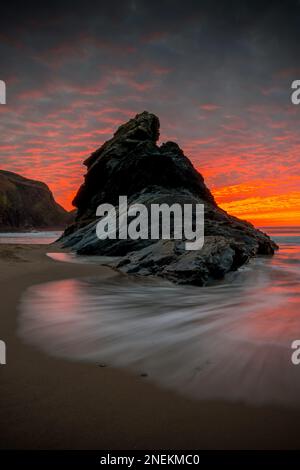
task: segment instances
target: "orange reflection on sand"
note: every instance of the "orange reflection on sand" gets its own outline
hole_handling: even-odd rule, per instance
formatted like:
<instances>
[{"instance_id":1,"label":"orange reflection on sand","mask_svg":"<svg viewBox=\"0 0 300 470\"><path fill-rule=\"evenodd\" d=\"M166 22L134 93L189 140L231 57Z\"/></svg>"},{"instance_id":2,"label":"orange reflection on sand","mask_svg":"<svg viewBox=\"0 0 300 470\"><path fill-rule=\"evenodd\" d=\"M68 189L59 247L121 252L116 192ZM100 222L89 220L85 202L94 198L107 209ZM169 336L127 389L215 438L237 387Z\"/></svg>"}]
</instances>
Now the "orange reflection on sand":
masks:
<instances>
[{"instance_id":1,"label":"orange reflection on sand","mask_svg":"<svg viewBox=\"0 0 300 470\"><path fill-rule=\"evenodd\" d=\"M290 345L294 339L300 338L300 325L299 321L300 293L299 270L300 260L300 246L295 246L283 245L280 250L269 262L269 266L272 268L270 282L267 287L263 289L262 294L271 300L269 307L265 309L263 313L259 310L244 318L235 325L241 335L246 337L250 340L254 341L277 342L285 345L290 352ZM289 234L285 232L284 236L295 236L295 233ZM279 299L274 304L271 299Z\"/></svg>"},{"instance_id":2,"label":"orange reflection on sand","mask_svg":"<svg viewBox=\"0 0 300 470\"><path fill-rule=\"evenodd\" d=\"M45 309L41 309L41 314L46 311L52 315L56 315L58 310L65 321L74 319L74 315L76 315L76 312L80 314L81 313L77 311L77 307L80 303L80 292L78 289L78 281L75 279L67 279L63 282L49 283L48 282L46 291L41 291L41 297L40 301L42 306L44 303ZM56 305L53 304L49 305L46 299L48 299L48 296L53 296L58 300Z\"/></svg>"},{"instance_id":3,"label":"orange reflection on sand","mask_svg":"<svg viewBox=\"0 0 300 470\"><path fill-rule=\"evenodd\" d=\"M134 279L126 276L117 276L107 280L96 278L60 281L33 286L22 296L19 324L19 334L29 342L50 354L68 359L99 363L126 369L138 374L144 371L149 375L150 380L194 399L225 399L259 404L266 403L300 407L300 370L291 363L291 343L300 337L300 231L295 228L292 238L286 235L286 229L277 229L276 240L282 248L272 257L258 257L238 272L216 284L204 287L178 286L159 280Z\"/></svg>"}]
</instances>

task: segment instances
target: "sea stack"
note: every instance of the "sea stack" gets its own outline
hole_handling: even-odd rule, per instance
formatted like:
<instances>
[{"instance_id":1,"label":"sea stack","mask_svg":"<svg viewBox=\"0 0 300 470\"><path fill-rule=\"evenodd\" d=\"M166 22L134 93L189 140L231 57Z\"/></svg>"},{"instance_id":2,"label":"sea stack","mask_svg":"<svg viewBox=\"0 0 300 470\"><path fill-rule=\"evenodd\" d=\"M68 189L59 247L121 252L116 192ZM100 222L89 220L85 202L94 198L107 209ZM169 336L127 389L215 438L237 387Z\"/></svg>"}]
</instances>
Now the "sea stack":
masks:
<instances>
[{"instance_id":1,"label":"sea stack","mask_svg":"<svg viewBox=\"0 0 300 470\"><path fill-rule=\"evenodd\" d=\"M158 117L145 111L118 128L113 137L105 143L85 160L87 171L84 182L78 191L73 203L78 210L75 222L66 229L60 241L62 245L71 248L80 254L91 255L102 255L116 257L110 261L111 266L129 274L148 276L159 276L177 283L203 285L223 277L226 273L235 270L255 256L260 255L272 255L277 247L269 237L249 223L229 215L217 205L201 174L197 171L176 142L168 142L158 145L160 123ZM120 195L127 196L129 204L138 203L148 206L154 203L161 204L205 204L205 242L202 249L194 251L184 250L184 243L180 240L129 240L112 239L99 240L96 235L96 225L99 219L96 215L96 209L100 204L109 203L116 206Z\"/></svg>"}]
</instances>

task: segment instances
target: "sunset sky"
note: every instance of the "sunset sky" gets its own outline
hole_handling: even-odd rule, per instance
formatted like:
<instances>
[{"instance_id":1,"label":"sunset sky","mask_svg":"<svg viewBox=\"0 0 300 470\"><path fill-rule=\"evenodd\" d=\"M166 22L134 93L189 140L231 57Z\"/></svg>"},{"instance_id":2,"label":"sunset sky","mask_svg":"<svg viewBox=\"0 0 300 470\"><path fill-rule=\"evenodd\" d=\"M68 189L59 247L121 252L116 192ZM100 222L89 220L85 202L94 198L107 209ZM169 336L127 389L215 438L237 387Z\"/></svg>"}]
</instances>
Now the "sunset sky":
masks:
<instances>
[{"instance_id":1,"label":"sunset sky","mask_svg":"<svg viewBox=\"0 0 300 470\"><path fill-rule=\"evenodd\" d=\"M296 1L165 1L68 1L60 0L46 6L41 2L26 2L1 5L0 48L0 78L7 83L7 104L0 106L0 167L46 182L59 203L68 209L85 171L82 161L112 135L118 125L144 110L157 114L161 122L161 142L175 139L202 174L221 206L231 213L260 225L300 225L300 107L291 103L291 82L300 78L300 3Z\"/></svg>"}]
</instances>

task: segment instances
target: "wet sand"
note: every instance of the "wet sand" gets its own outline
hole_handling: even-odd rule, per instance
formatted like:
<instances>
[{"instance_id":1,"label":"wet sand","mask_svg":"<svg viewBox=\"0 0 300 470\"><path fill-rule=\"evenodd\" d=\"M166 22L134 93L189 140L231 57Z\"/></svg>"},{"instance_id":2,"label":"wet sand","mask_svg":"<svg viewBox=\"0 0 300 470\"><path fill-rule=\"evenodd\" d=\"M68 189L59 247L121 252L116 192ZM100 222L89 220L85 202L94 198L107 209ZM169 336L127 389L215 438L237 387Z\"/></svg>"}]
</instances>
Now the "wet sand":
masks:
<instances>
[{"instance_id":1,"label":"wet sand","mask_svg":"<svg viewBox=\"0 0 300 470\"><path fill-rule=\"evenodd\" d=\"M22 293L29 286L49 281L90 276L100 276L104 279L115 275L114 271L97 265L71 264L54 261L44 255L51 249L44 245L0 245L0 289L1 299L0 322L0 338L7 344L7 365L0 365L0 448L5 449L224 449L270 449L299 448L298 424L300 420L300 412L273 406L248 406L217 401L193 401L159 388L151 383L151 379L120 370L89 364L78 363L50 357L22 341L17 335L18 302Z\"/></svg>"}]
</instances>

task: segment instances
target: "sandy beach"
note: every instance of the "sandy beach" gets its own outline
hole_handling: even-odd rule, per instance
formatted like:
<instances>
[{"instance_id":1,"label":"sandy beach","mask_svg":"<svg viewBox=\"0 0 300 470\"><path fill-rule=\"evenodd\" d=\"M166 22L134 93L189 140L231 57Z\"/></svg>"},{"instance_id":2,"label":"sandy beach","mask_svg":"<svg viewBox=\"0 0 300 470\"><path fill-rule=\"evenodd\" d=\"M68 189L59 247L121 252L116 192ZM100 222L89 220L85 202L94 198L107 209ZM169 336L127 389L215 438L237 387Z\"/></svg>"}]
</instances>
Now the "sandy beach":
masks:
<instances>
[{"instance_id":1,"label":"sandy beach","mask_svg":"<svg viewBox=\"0 0 300 470\"><path fill-rule=\"evenodd\" d=\"M23 342L16 333L16 323L18 312L18 302L22 293L28 286L49 281L95 275L105 278L116 275L111 269L93 265L60 263L47 257L48 245L4 245L0 245L0 271L1 299L0 336L7 344L7 364L0 366L1 381L0 434L0 448L5 449L219 449L299 448L298 426L300 412L274 407L260 407L209 401L193 401L157 387L150 379L107 367L72 362L50 357Z\"/></svg>"}]
</instances>

